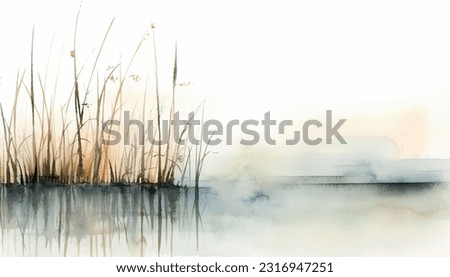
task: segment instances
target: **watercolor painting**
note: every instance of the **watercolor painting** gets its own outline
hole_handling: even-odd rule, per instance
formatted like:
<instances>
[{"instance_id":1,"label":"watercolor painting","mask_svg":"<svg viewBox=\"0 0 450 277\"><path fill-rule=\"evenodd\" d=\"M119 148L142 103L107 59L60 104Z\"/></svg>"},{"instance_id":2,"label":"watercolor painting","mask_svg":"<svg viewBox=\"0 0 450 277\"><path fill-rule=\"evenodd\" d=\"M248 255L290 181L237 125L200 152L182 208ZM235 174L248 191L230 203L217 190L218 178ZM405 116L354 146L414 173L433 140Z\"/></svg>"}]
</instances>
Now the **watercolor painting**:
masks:
<instances>
[{"instance_id":1,"label":"watercolor painting","mask_svg":"<svg viewBox=\"0 0 450 277\"><path fill-rule=\"evenodd\" d=\"M1 4L0 27L3 38L0 54L0 257L250 256L446 256L450 254L450 123L450 5L441 2L415 3L400 1L380 1L364 4L358 1L170 1L20 0Z\"/></svg>"}]
</instances>

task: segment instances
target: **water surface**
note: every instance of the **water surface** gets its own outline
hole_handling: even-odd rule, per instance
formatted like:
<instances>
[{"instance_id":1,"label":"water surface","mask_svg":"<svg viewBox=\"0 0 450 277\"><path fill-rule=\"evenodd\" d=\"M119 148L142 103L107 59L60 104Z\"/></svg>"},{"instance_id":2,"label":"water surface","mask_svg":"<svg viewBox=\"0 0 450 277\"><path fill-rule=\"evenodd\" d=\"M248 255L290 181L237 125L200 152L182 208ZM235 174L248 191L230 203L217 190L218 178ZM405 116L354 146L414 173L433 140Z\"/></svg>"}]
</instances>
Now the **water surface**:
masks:
<instances>
[{"instance_id":1,"label":"water surface","mask_svg":"<svg viewBox=\"0 0 450 277\"><path fill-rule=\"evenodd\" d=\"M90 186L86 185L66 186L1 186L0 203L0 256L185 256L189 255L244 256L445 256L450 254L450 192L448 184L305 184L297 182L295 178L271 179L205 183L203 188L158 189L142 186Z\"/></svg>"}]
</instances>

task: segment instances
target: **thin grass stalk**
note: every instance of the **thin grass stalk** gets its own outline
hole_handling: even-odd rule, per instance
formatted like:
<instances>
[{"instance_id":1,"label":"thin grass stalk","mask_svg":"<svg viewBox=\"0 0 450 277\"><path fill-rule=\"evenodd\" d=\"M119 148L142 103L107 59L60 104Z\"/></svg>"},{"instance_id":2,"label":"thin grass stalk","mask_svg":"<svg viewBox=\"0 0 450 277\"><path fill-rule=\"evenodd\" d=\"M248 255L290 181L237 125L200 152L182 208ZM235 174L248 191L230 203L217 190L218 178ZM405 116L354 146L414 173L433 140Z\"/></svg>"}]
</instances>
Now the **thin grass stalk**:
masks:
<instances>
[{"instance_id":1,"label":"thin grass stalk","mask_svg":"<svg viewBox=\"0 0 450 277\"><path fill-rule=\"evenodd\" d=\"M171 169L173 169L173 163L170 168L169 170L168 168L168 164L170 156L171 131L173 126L169 123L171 123L174 116L175 106L175 92L177 77L177 44L175 44L174 65L173 69L172 88L172 100L169 118L169 122L168 135L167 141L166 156L164 168L164 173L165 182L173 183L173 181L169 179Z\"/></svg>"},{"instance_id":2,"label":"thin grass stalk","mask_svg":"<svg viewBox=\"0 0 450 277\"><path fill-rule=\"evenodd\" d=\"M206 144L205 148L202 153L203 139L203 128L201 128L200 137L200 148L197 154L196 160L195 179L195 187L197 188L199 187L199 183L201 172L203 167L204 161L206 157L210 152L207 151L214 132ZM202 117L202 122L204 122L204 108L205 106L203 104Z\"/></svg>"},{"instance_id":3,"label":"thin grass stalk","mask_svg":"<svg viewBox=\"0 0 450 277\"><path fill-rule=\"evenodd\" d=\"M45 93L45 85L42 81L40 77L40 75L38 75L38 77L41 89L43 102L41 114L47 116L47 121L48 127L46 136L44 136L45 132L44 131L45 125L42 117L41 124L41 137L39 149L39 157L43 146L44 148L43 144L47 141L47 146L46 148L47 154L44 159L41 170L42 177L46 178L49 177L50 173L50 156L51 130L51 124L50 113L47 104Z\"/></svg>"},{"instance_id":4,"label":"thin grass stalk","mask_svg":"<svg viewBox=\"0 0 450 277\"><path fill-rule=\"evenodd\" d=\"M16 140L17 136L17 129L16 131L17 123L17 113L16 111L18 100L20 90L23 83L24 78L25 74L25 69L20 77L19 73L19 69L17 72L16 81L15 92L15 96L11 112L10 122L9 124L10 128L12 125L12 133L11 135L13 139L12 142L13 147L14 151L14 165L15 165L13 169L14 180L16 180L18 171L17 167L19 163L18 156L18 149Z\"/></svg>"},{"instance_id":5,"label":"thin grass stalk","mask_svg":"<svg viewBox=\"0 0 450 277\"><path fill-rule=\"evenodd\" d=\"M76 123L77 130L76 132L78 147L77 151L78 157L78 162L76 176L76 182L80 182L82 178L83 170L83 156L81 138L81 134L82 118L83 114L81 105L80 100L78 78L77 64L76 41L79 17L81 8L78 11L76 18L74 34L72 55L73 61L74 90L75 95L74 100Z\"/></svg>"},{"instance_id":6,"label":"thin grass stalk","mask_svg":"<svg viewBox=\"0 0 450 277\"><path fill-rule=\"evenodd\" d=\"M140 166L140 172L138 177L138 181L141 183L145 183L145 149L146 151L145 142L145 131L144 133L143 131L141 140L143 143L141 147ZM146 107L146 100L148 89L149 77L149 73L148 71L146 78L146 80L144 92L144 96L142 110L142 122L146 123L145 119L146 111L145 113ZM148 133L151 130L147 130Z\"/></svg>"},{"instance_id":7,"label":"thin grass stalk","mask_svg":"<svg viewBox=\"0 0 450 277\"><path fill-rule=\"evenodd\" d=\"M32 178L32 182L35 183L38 181L38 162L36 144L35 121L35 105L34 82L34 43L35 27L33 26L32 32L31 45L30 68L30 98L32 109L32 137L33 167L34 169Z\"/></svg>"},{"instance_id":8,"label":"thin grass stalk","mask_svg":"<svg viewBox=\"0 0 450 277\"><path fill-rule=\"evenodd\" d=\"M59 62L58 69L56 76L55 86L53 96L51 97L50 110L49 112L45 98L45 94L47 82L48 70L49 65L55 36L55 34L53 34L47 57L47 63L45 71L43 88L42 91L44 103L46 111L47 119L47 136L46 159L44 163L45 167L45 175L53 177L52 170L52 166L55 160L51 156L52 149L51 148L53 136L52 124L52 120L54 107L54 101L56 93L56 85L59 78L59 71L61 63L61 59Z\"/></svg>"},{"instance_id":9,"label":"thin grass stalk","mask_svg":"<svg viewBox=\"0 0 450 277\"><path fill-rule=\"evenodd\" d=\"M119 63L110 71L109 75L105 79L100 93L97 97L96 125L95 142L94 150L95 154L94 159L94 167L92 179L94 184L100 181L104 182L104 172L99 173L102 157L102 153L103 145L100 141L100 135L102 128L99 127L102 120L103 122L104 112L105 96L106 92L107 84L111 77L119 66Z\"/></svg>"},{"instance_id":10,"label":"thin grass stalk","mask_svg":"<svg viewBox=\"0 0 450 277\"><path fill-rule=\"evenodd\" d=\"M157 119L158 141L158 163L157 165L158 171L157 181L159 187L163 184L161 155L161 112L160 101L159 88L158 79L159 81L158 75L157 52L155 34L155 26L156 25L152 24L152 29L153 47L154 61L155 83L155 87L157 110Z\"/></svg>"}]
</instances>

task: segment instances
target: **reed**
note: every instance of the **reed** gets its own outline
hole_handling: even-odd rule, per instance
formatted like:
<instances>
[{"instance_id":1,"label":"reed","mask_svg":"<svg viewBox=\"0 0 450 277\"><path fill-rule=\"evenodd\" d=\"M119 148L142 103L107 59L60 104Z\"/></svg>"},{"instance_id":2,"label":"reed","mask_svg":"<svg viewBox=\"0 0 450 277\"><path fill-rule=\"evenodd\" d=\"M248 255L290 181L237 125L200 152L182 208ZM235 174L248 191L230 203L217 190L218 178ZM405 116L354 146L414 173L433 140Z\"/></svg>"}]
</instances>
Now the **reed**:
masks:
<instances>
[{"instance_id":1,"label":"reed","mask_svg":"<svg viewBox=\"0 0 450 277\"><path fill-rule=\"evenodd\" d=\"M214 135L214 132L212 135L209 139L205 146L203 140L203 129L201 129L200 132L200 136L201 138L199 147L196 147L195 166L195 187L197 188L199 187L200 177L203 167L205 159L210 152L209 150L208 152L209 143ZM204 110L205 106L203 104L202 113L202 122L204 122Z\"/></svg>"},{"instance_id":2,"label":"reed","mask_svg":"<svg viewBox=\"0 0 450 277\"><path fill-rule=\"evenodd\" d=\"M177 176L183 186L187 167L190 162L192 145L180 145L190 126L189 123L182 132L179 141L175 143L172 127L168 128L165 140L168 144L163 147L160 142L163 141L161 126L164 104L162 100L158 73L156 32L154 23L138 43L128 62L115 64L103 72L99 65L103 51L107 44L107 39L113 27L114 18L110 23L93 58L82 64L78 61L85 59L77 53L79 11L77 12L74 29L71 68L61 67L61 61L54 77L54 85L53 90L48 87L49 66L51 59L53 40L48 51L47 63L42 76L35 64L35 55L39 54L35 48L35 26L32 31L29 69L17 72L14 100L9 118L4 114L4 106L0 103L3 139L0 143L3 154L0 158L0 182L8 184L43 183L72 184L76 183L103 184L133 184L138 183L159 186L173 186ZM150 129L146 125L144 132L131 132L131 146L102 144L104 138L110 139L112 133L103 131L103 123L109 120L121 119L122 111L131 106L134 115L139 116L144 121L156 117L157 127ZM141 91L143 102L129 103L123 100L130 77L130 69L144 47L150 31L152 40L150 47L153 58L153 69L146 73L145 88ZM55 98L59 97L58 80L60 75L71 71L73 86L69 98L59 107L60 115L58 116ZM175 111L178 64L177 44L175 44L174 58L168 120L173 120ZM24 89L28 94L31 119L30 129L24 121L24 128L16 128L22 124L17 117L18 107L23 107L20 96ZM196 155L196 184L199 177L208 146L200 145L200 151ZM145 134L152 134L158 138L159 143L151 143L145 140ZM154 98L147 97L150 82L154 84ZM29 88L25 77L29 75ZM91 98L94 98L93 105L89 104ZM94 111L92 117L89 111Z\"/></svg>"},{"instance_id":3,"label":"reed","mask_svg":"<svg viewBox=\"0 0 450 277\"><path fill-rule=\"evenodd\" d=\"M35 120L35 104L34 81L34 36L35 30L34 25L32 31L31 44L30 67L30 90L29 92L31 105L32 115L32 138L33 160L33 166L34 170L33 172L32 179L33 183L38 181L38 161L36 145Z\"/></svg>"}]
</instances>

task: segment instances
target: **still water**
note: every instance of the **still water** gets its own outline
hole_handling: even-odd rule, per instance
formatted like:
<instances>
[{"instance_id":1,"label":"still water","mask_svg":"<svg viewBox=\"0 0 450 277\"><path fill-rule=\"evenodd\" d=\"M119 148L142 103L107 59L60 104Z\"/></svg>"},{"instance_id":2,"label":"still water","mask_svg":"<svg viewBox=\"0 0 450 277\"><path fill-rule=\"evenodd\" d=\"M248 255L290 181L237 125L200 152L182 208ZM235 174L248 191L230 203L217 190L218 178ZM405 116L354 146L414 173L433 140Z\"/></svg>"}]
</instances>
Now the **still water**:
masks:
<instances>
[{"instance_id":1,"label":"still water","mask_svg":"<svg viewBox=\"0 0 450 277\"><path fill-rule=\"evenodd\" d=\"M44 185L28 186L0 186L0 256L189 256L194 255L215 256L450 256L450 190L448 184L348 184L344 185L318 184L303 184L289 179L249 180L204 183L202 188L157 189L143 186L91 186L87 185L65 186Z\"/></svg>"}]
</instances>

